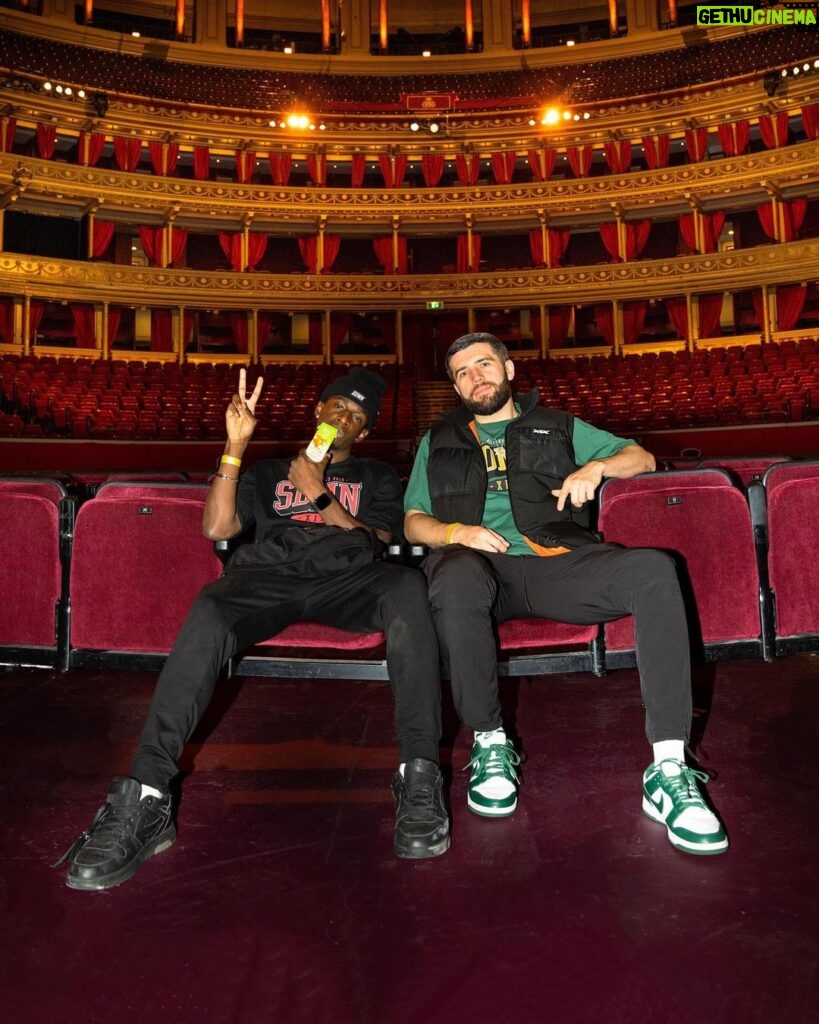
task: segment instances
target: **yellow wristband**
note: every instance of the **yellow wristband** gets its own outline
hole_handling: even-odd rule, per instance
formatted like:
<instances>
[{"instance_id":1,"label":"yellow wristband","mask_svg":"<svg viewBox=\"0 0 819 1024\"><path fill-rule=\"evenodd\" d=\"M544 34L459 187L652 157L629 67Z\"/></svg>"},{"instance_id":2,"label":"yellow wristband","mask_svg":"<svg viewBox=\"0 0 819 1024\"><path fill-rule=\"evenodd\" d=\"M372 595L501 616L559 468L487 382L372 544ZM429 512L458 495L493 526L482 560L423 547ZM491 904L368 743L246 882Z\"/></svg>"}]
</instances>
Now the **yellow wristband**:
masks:
<instances>
[{"instance_id":1,"label":"yellow wristband","mask_svg":"<svg viewBox=\"0 0 819 1024\"><path fill-rule=\"evenodd\" d=\"M242 461L241 459L228 455L222 455L220 461L222 463L226 463L237 467L241 467Z\"/></svg>"},{"instance_id":2,"label":"yellow wristband","mask_svg":"<svg viewBox=\"0 0 819 1024\"><path fill-rule=\"evenodd\" d=\"M463 524L455 522L449 525L449 526L446 532L445 540L445 544L448 545L452 542L452 536L455 530Z\"/></svg>"}]
</instances>

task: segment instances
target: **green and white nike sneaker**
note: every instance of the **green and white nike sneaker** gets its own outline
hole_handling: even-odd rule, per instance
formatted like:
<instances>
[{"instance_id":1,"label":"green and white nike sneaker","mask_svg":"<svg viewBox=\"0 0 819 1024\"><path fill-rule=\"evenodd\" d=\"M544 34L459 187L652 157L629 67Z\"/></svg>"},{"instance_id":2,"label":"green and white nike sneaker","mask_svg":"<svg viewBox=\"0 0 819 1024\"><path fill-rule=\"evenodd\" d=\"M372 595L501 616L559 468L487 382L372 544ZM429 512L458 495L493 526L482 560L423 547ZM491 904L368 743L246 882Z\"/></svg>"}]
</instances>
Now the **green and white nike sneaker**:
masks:
<instances>
[{"instance_id":1,"label":"green and white nike sneaker","mask_svg":"<svg viewBox=\"0 0 819 1024\"><path fill-rule=\"evenodd\" d=\"M464 769L471 768L472 773L468 787L468 808L478 815L488 817L503 817L511 815L516 810L517 800L518 776L515 769L520 763L520 757L515 750L512 741L507 739L503 730L492 733L478 733L474 742L471 759Z\"/></svg>"},{"instance_id":2,"label":"green and white nike sneaker","mask_svg":"<svg viewBox=\"0 0 819 1024\"><path fill-rule=\"evenodd\" d=\"M724 828L716 816L707 806L698 787L698 782L707 782L708 776L703 772L695 770L675 759L668 759L650 765L644 774L642 808L644 813L653 820L665 825L670 842L679 850L698 855L711 855L725 852L729 844Z\"/></svg>"}]
</instances>

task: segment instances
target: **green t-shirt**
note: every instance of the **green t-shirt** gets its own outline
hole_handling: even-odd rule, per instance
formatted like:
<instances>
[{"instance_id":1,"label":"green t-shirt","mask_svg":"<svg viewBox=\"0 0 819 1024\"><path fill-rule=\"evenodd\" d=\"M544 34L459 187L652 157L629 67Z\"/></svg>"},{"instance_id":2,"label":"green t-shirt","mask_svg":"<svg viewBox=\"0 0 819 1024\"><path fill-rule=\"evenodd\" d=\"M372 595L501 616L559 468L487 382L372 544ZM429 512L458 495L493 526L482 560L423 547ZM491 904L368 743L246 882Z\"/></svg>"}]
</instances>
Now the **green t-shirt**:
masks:
<instances>
[{"instance_id":1,"label":"green t-shirt","mask_svg":"<svg viewBox=\"0 0 819 1024\"><path fill-rule=\"evenodd\" d=\"M508 554L521 556L536 554L515 525L508 490L508 480L506 471L505 432L509 420L484 423L475 422L488 475L486 499L481 525L494 531L510 542ZM581 466L594 459L611 456L633 442L592 426L575 416L572 439L577 465ZM429 433L422 438L405 494L404 511L414 510L433 515L428 483Z\"/></svg>"}]
</instances>

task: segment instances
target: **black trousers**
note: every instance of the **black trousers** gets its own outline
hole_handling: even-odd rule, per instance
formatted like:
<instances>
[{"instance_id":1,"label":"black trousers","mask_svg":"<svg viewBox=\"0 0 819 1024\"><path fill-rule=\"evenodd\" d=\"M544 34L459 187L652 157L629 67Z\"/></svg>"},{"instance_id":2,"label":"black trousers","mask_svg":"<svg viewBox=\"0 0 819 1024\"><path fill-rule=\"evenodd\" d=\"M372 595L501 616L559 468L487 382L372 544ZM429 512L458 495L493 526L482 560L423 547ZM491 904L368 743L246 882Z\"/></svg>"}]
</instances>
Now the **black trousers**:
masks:
<instances>
[{"instance_id":1,"label":"black trousers","mask_svg":"<svg viewBox=\"0 0 819 1024\"><path fill-rule=\"evenodd\" d=\"M356 632L383 631L386 636L386 658L395 704L395 718L401 761L422 757L438 762L441 730L441 714L438 646L428 604L424 577L418 570L382 562L377 562L321 578L285 576L269 568L242 568L229 573L202 589L183 625L159 678L133 763L131 774L142 782L164 791L177 771L177 759L208 704L224 665L234 654L275 635L295 621L311 620Z\"/></svg>"},{"instance_id":2,"label":"black trousers","mask_svg":"<svg viewBox=\"0 0 819 1024\"><path fill-rule=\"evenodd\" d=\"M521 557L481 552L453 544L430 554L422 565L428 579L429 597L445 669L450 677L455 705L463 724L480 731L496 729L502 724L498 690L495 624L512 618L541 617L577 624L600 624L630 614L634 615L636 648L649 742L689 738L692 713L689 642L684 606L673 560L663 552L649 549L629 549L610 544L592 544L555 557Z\"/></svg>"}]
</instances>

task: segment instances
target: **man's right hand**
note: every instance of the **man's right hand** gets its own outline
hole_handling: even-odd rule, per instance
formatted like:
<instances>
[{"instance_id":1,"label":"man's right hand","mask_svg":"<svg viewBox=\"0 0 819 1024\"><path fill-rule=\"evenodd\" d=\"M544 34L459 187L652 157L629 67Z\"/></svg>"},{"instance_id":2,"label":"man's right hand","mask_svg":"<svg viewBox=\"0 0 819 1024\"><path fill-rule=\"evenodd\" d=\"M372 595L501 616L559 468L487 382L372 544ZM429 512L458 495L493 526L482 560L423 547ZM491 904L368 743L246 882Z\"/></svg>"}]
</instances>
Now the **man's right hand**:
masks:
<instances>
[{"instance_id":1,"label":"man's right hand","mask_svg":"<svg viewBox=\"0 0 819 1024\"><path fill-rule=\"evenodd\" d=\"M257 422L254 413L256 405L261 394L264 381L261 375L257 380L254 390L250 397L246 396L247 380L246 369L240 369L238 391L233 397L226 411L226 429L229 442L241 443L247 442L254 432Z\"/></svg>"},{"instance_id":2,"label":"man's right hand","mask_svg":"<svg viewBox=\"0 0 819 1024\"><path fill-rule=\"evenodd\" d=\"M510 545L506 539L491 529L477 525L465 525L461 524L450 534L450 543L456 543L471 548L488 552L505 553Z\"/></svg>"}]
</instances>

